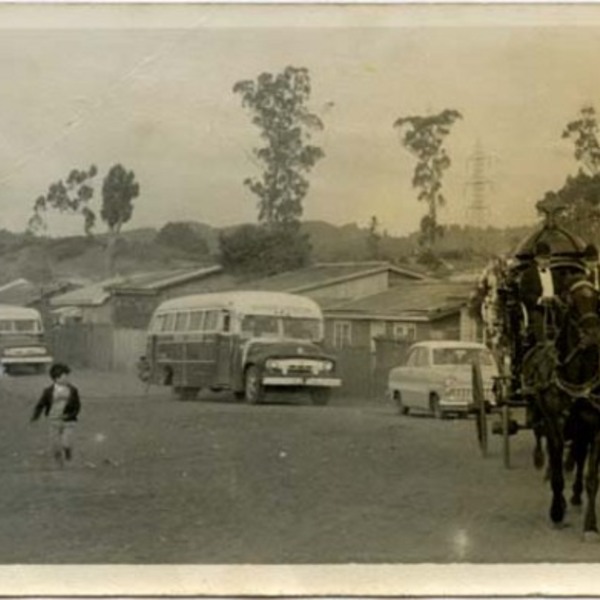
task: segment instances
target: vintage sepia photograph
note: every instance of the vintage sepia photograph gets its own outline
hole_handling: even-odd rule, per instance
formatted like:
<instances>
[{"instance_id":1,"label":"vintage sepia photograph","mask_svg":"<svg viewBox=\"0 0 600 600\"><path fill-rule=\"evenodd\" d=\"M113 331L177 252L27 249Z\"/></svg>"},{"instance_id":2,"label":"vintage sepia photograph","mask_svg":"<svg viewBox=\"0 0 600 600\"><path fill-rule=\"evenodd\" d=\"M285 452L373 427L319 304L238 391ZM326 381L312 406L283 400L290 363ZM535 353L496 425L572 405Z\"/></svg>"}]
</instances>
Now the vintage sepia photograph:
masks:
<instances>
[{"instance_id":1,"label":"vintage sepia photograph","mask_svg":"<svg viewBox=\"0 0 600 600\"><path fill-rule=\"evenodd\" d=\"M0 4L0 266L0 397L1 403L0 594L28 596L104 595L307 596L600 595L599 471L600 453L600 85L595 62L600 53L600 6L596 4L79 4Z\"/></svg>"}]
</instances>

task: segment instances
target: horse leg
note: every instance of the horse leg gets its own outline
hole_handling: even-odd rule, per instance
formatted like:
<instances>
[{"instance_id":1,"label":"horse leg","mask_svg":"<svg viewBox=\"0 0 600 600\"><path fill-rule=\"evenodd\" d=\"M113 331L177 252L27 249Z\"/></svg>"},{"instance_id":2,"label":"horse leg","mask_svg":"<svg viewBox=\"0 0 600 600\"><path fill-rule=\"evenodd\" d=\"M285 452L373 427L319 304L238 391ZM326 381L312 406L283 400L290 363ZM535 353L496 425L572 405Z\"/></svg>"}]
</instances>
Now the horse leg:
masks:
<instances>
[{"instance_id":1,"label":"horse leg","mask_svg":"<svg viewBox=\"0 0 600 600\"><path fill-rule=\"evenodd\" d=\"M584 442L573 440L570 450L571 452L575 467L575 476L572 489L572 494L570 501L573 506L582 506L583 479L585 463L588 450L586 442Z\"/></svg>"},{"instance_id":2,"label":"horse leg","mask_svg":"<svg viewBox=\"0 0 600 600\"><path fill-rule=\"evenodd\" d=\"M550 510L550 517L553 523L558 525L563 522L566 510L566 502L563 495L564 489L563 459L564 443L559 428L553 423L548 423L547 434L547 442L550 472L550 480L552 492L552 500Z\"/></svg>"},{"instance_id":3,"label":"horse leg","mask_svg":"<svg viewBox=\"0 0 600 600\"><path fill-rule=\"evenodd\" d=\"M595 502L598 490L598 470L600 458L600 433L595 433L592 440L590 450L585 484L587 497L587 503L584 520L584 541L600 541L600 537L598 533Z\"/></svg>"},{"instance_id":4,"label":"horse leg","mask_svg":"<svg viewBox=\"0 0 600 600\"><path fill-rule=\"evenodd\" d=\"M542 444L543 435L540 427L534 427L535 442L535 446L533 452L533 460L534 466L537 470L541 470L543 468L545 461L545 456Z\"/></svg>"}]
</instances>

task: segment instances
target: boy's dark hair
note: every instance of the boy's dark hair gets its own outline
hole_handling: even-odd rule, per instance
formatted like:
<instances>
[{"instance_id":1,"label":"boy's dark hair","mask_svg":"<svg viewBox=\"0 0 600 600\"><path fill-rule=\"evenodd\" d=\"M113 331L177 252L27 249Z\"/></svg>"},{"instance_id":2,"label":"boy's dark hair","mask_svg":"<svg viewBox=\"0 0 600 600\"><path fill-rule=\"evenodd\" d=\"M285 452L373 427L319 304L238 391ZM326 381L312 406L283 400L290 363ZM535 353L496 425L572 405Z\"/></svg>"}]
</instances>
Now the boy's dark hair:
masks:
<instances>
[{"instance_id":1,"label":"boy's dark hair","mask_svg":"<svg viewBox=\"0 0 600 600\"><path fill-rule=\"evenodd\" d=\"M69 374L71 371L67 365L63 363L55 363L50 367L49 374L51 379L54 380L58 379L61 375L65 374Z\"/></svg>"}]
</instances>

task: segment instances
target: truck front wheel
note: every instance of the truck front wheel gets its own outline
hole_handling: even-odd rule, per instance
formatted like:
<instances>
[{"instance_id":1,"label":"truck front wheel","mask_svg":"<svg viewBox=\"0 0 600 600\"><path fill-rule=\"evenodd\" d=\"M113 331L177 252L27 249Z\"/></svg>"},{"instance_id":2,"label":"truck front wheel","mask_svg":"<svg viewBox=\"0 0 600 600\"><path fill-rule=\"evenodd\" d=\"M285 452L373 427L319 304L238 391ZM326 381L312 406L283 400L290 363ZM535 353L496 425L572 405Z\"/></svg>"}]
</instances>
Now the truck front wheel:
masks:
<instances>
[{"instance_id":1,"label":"truck front wheel","mask_svg":"<svg viewBox=\"0 0 600 600\"><path fill-rule=\"evenodd\" d=\"M260 374L258 368L254 365L247 368L245 375L245 399L248 404L257 404L261 403L264 397L264 388L262 384Z\"/></svg>"}]
</instances>

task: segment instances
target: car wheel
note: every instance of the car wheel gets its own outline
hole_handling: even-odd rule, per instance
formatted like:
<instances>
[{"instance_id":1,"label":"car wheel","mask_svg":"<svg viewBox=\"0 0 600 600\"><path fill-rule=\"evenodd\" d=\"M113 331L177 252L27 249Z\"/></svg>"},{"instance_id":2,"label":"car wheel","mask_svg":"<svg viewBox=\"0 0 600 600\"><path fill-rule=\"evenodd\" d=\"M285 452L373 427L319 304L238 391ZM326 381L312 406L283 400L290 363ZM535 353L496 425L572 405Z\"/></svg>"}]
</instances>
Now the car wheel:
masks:
<instances>
[{"instance_id":1,"label":"car wheel","mask_svg":"<svg viewBox=\"0 0 600 600\"><path fill-rule=\"evenodd\" d=\"M430 398L430 409L432 414L435 419L441 419L445 416L441 408L439 398L436 394L432 394Z\"/></svg>"},{"instance_id":2,"label":"car wheel","mask_svg":"<svg viewBox=\"0 0 600 600\"><path fill-rule=\"evenodd\" d=\"M394 395L394 400L396 404L399 414L404 415L408 415L409 413L409 408L403 404L402 400L402 396L400 392L395 390Z\"/></svg>"},{"instance_id":3,"label":"car wheel","mask_svg":"<svg viewBox=\"0 0 600 600\"><path fill-rule=\"evenodd\" d=\"M312 404L316 406L324 406L328 404L330 400L331 394L331 389L314 389L310 391L311 400Z\"/></svg>"},{"instance_id":4,"label":"car wheel","mask_svg":"<svg viewBox=\"0 0 600 600\"><path fill-rule=\"evenodd\" d=\"M264 390L258 369L256 366L251 366L246 370L245 377L245 399L248 404L259 404L262 400L264 396Z\"/></svg>"}]
</instances>

